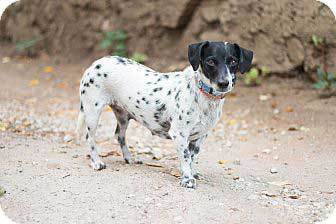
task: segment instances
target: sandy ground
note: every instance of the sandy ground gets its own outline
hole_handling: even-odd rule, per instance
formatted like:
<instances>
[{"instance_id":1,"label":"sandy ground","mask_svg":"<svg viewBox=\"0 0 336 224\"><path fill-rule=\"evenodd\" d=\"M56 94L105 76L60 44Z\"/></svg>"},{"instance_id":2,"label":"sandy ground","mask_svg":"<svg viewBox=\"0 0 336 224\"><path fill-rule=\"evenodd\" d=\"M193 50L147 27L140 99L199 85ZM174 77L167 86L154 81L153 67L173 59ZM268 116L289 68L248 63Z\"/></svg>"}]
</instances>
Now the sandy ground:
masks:
<instances>
[{"instance_id":1,"label":"sandy ground","mask_svg":"<svg viewBox=\"0 0 336 224\"><path fill-rule=\"evenodd\" d=\"M128 142L135 157L144 161L144 164L128 165L124 163L114 137L115 120L112 111L104 111L98 132L98 140L104 149L102 153L108 169L98 172L91 170L87 156L88 150L84 143L80 146L70 142L75 126L78 104L78 81L84 68L90 65L88 61L70 65L59 65L46 59L36 61L16 60L0 64L0 186L7 191L0 199L1 206L9 217L19 223L273 223L312 223L323 218L335 205L336 171L336 98L319 99L315 90L311 89L308 83L294 79L281 79L273 77L263 81L261 87L249 88L239 84L232 95L227 98L222 119L206 142L199 159L198 169L202 176L196 190L179 187L178 161L171 142L154 137L145 129L133 122L128 130Z\"/></svg>"}]
</instances>

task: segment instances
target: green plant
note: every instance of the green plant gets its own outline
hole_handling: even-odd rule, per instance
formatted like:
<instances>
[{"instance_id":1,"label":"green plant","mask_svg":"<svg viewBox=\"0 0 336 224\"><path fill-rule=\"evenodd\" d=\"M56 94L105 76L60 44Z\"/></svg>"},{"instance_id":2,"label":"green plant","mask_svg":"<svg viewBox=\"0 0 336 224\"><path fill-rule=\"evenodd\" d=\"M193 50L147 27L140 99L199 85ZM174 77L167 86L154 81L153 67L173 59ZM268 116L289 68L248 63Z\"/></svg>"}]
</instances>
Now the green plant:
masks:
<instances>
[{"instance_id":1,"label":"green plant","mask_svg":"<svg viewBox=\"0 0 336 224\"><path fill-rule=\"evenodd\" d=\"M261 74L262 76L266 76L270 74L271 71L270 71L269 67L265 66L263 66L260 68Z\"/></svg>"},{"instance_id":2,"label":"green plant","mask_svg":"<svg viewBox=\"0 0 336 224\"><path fill-rule=\"evenodd\" d=\"M34 38L26 40L18 41L15 45L16 50L19 52L23 52L25 50L29 49L33 47L40 41L44 38L40 37L34 37Z\"/></svg>"},{"instance_id":3,"label":"green plant","mask_svg":"<svg viewBox=\"0 0 336 224\"><path fill-rule=\"evenodd\" d=\"M317 47L323 44L324 44L325 40L324 38L319 36L315 34L313 34L312 37L312 43L313 43L315 47Z\"/></svg>"},{"instance_id":4,"label":"green plant","mask_svg":"<svg viewBox=\"0 0 336 224\"><path fill-rule=\"evenodd\" d=\"M329 72L325 71L322 67L319 67L317 70L317 79L318 79L313 85L314 88L319 89L327 89L336 88L336 74L334 73Z\"/></svg>"},{"instance_id":5,"label":"green plant","mask_svg":"<svg viewBox=\"0 0 336 224\"><path fill-rule=\"evenodd\" d=\"M131 57L131 59L139 63L144 63L146 60L147 62L148 56L145 54L135 52Z\"/></svg>"},{"instance_id":6,"label":"green plant","mask_svg":"<svg viewBox=\"0 0 336 224\"><path fill-rule=\"evenodd\" d=\"M253 86L260 85L261 81L259 73L259 70L256 68L252 68L245 76L244 80L245 84L249 86Z\"/></svg>"},{"instance_id":7,"label":"green plant","mask_svg":"<svg viewBox=\"0 0 336 224\"><path fill-rule=\"evenodd\" d=\"M104 34L104 39L101 41L100 46L101 49L108 49L113 48L113 54L120 56L126 56L127 54L126 46L125 42L127 38L127 34L121 29L118 29L118 30L106 32Z\"/></svg>"}]
</instances>

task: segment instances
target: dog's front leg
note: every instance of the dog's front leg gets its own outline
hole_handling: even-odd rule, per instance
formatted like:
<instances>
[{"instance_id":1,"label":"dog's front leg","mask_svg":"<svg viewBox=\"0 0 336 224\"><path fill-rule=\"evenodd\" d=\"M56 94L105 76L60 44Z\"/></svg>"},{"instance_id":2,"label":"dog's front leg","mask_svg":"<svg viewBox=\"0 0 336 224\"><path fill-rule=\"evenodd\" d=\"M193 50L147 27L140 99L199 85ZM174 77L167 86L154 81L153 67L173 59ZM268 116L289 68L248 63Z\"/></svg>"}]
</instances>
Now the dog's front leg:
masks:
<instances>
[{"instance_id":1,"label":"dog's front leg","mask_svg":"<svg viewBox=\"0 0 336 224\"><path fill-rule=\"evenodd\" d=\"M191 167L192 158L192 154L188 146L189 146L188 135L181 132L177 132L171 131L169 133L175 144L177 148L177 152L180 160L181 174L182 172L181 186L189 188L195 188L196 186L196 180L193 175Z\"/></svg>"},{"instance_id":2,"label":"dog's front leg","mask_svg":"<svg viewBox=\"0 0 336 224\"><path fill-rule=\"evenodd\" d=\"M192 141L190 141L189 145L189 149L191 153L191 168L192 174L194 177L194 178L198 179L200 178L198 173L197 172L195 168L195 163L197 163L197 158L200 151L200 149L203 143L207 136L208 135L205 135L200 138Z\"/></svg>"}]
</instances>

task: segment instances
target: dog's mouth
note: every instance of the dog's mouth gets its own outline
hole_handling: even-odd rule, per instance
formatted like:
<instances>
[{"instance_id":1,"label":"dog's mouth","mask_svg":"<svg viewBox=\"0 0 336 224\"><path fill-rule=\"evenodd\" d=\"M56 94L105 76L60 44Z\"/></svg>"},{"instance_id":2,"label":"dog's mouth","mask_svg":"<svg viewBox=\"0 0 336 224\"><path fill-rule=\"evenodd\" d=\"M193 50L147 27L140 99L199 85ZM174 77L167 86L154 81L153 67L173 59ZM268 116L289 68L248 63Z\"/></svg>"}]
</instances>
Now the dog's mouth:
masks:
<instances>
[{"instance_id":1,"label":"dog's mouth","mask_svg":"<svg viewBox=\"0 0 336 224\"><path fill-rule=\"evenodd\" d=\"M215 86L216 91L223 93L227 93L231 91L232 91L233 87L233 85L229 83L230 84L225 84L217 83Z\"/></svg>"}]
</instances>

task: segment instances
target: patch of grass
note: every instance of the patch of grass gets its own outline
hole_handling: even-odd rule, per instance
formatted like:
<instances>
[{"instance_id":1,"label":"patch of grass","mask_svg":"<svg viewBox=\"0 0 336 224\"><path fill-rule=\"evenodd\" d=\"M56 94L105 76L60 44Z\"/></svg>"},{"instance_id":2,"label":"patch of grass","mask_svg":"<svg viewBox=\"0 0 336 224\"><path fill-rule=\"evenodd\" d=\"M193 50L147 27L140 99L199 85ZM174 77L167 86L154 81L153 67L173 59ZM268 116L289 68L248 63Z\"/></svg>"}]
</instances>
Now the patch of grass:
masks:
<instances>
[{"instance_id":1,"label":"patch of grass","mask_svg":"<svg viewBox=\"0 0 336 224\"><path fill-rule=\"evenodd\" d=\"M119 30L105 32L104 35L104 37L100 44L100 48L105 50L106 49L111 49L113 50L113 54L116 55L124 57L127 56L127 51L125 42L127 38L127 35L124 30L120 29L117 29Z\"/></svg>"},{"instance_id":2,"label":"patch of grass","mask_svg":"<svg viewBox=\"0 0 336 224\"><path fill-rule=\"evenodd\" d=\"M259 70L257 68L253 68L247 73L246 74L244 79L244 83L248 86L255 86L260 85L261 81L259 73Z\"/></svg>"},{"instance_id":3,"label":"patch of grass","mask_svg":"<svg viewBox=\"0 0 336 224\"><path fill-rule=\"evenodd\" d=\"M15 47L18 52L22 52L29 49L33 48L37 43L43 39L42 37L33 37L35 38L19 41L15 44Z\"/></svg>"},{"instance_id":4,"label":"patch of grass","mask_svg":"<svg viewBox=\"0 0 336 224\"><path fill-rule=\"evenodd\" d=\"M314 88L319 89L329 90L330 89L336 88L336 74L334 73L328 72L326 71L320 66L317 70L316 76L317 74L317 80L313 85Z\"/></svg>"},{"instance_id":5,"label":"patch of grass","mask_svg":"<svg viewBox=\"0 0 336 224\"><path fill-rule=\"evenodd\" d=\"M313 34L311 38L312 42L315 47L318 47L324 44L325 42L325 38L319 36L315 34Z\"/></svg>"},{"instance_id":6,"label":"patch of grass","mask_svg":"<svg viewBox=\"0 0 336 224\"><path fill-rule=\"evenodd\" d=\"M131 57L131 59L139 63L143 63L147 61L148 57L146 54L139 53L135 52Z\"/></svg>"},{"instance_id":7,"label":"patch of grass","mask_svg":"<svg viewBox=\"0 0 336 224\"><path fill-rule=\"evenodd\" d=\"M126 43L127 35L125 31L121 29L117 29L119 30L109 31L104 33L104 37L100 43L100 49L107 50L111 50L113 55L114 55L125 57L130 55L127 55L127 48ZM136 52L135 52L129 57L133 60L139 63L143 63L147 61L148 57L147 55L142 53Z\"/></svg>"},{"instance_id":8,"label":"patch of grass","mask_svg":"<svg viewBox=\"0 0 336 224\"><path fill-rule=\"evenodd\" d=\"M270 70L268 67L264 66L263 65L260 69L256 68L257 67L250 69L250 71L245 75L244 79L244 83L248 86L256 86L261 84L261 76L265 77L265 76L269 75L270 71Z\"/></svg>"},{"instance_id":9,"label":"patch of grass","mask_svg":"<svg viewBox=\"0 0 336 224\"><path fill-rule=\"evenodd\" d=\"M6 190L2 187L0 185L0 197L4 196L6 192Z\"/></svg>"}]
</instances>

